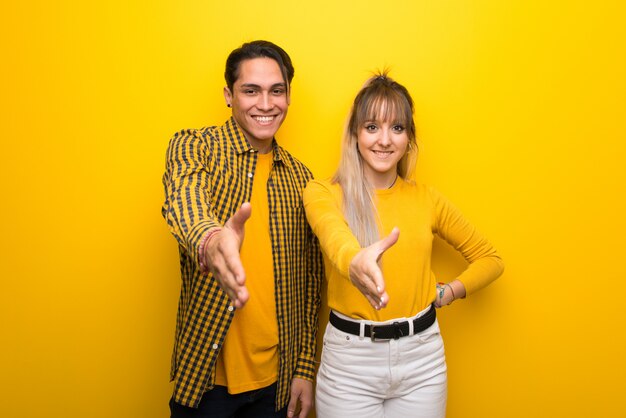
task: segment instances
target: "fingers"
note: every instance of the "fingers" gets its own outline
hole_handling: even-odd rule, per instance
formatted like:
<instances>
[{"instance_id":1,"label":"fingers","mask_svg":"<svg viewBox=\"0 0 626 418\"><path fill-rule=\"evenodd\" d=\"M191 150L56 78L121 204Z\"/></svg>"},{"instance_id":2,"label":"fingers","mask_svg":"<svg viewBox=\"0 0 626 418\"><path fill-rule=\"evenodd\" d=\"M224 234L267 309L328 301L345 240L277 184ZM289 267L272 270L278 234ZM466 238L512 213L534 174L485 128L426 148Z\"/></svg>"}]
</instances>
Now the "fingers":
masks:
<instances>
[{"instance_id":1,"label":"fingers","mask_svg":"<svg viewBox=\"0 0 626 418\"><path fill-rule=\"evenodd\" d=\"M378 295L372 296L369 294L364 293L364 294L366 298L374 309L379 310L384 308L388 305L389 297L385 291L380 297Z\"/></svg>"},{"instance_id":2,"label":"fingers","mask_svg":"<svg viewBox=\"0 0 626 418\"><path fill-rule=\"evenodd\" d=\"M308 416L309 411L311 410L312 404L311 402L305 405L303 401L300 413L298 416L298 418L307 418Z\"/></svg>"},{"instance_id":3,"label":"fingers","mask_svg":"<svg viewBox=\"0 0 626 418\"><path fill-rule=\"evenodd\" d=\"M231 300L232 304L237 308L242 308L249 299L249 293L245 285L240 285L230 278L226 278L218 273L213 275L218 281L221 287L227 294Z\"/></svg>"},{"instance_id":4,"label":"fingers","mask_svg":"<svg viewBox=\"0 0 626 418\"><path fill-rule=\"evenodd\" d=\"M224 292L226 292L235 307L240 308L246 303L249 298L249 294L245 284L245 271L241 262L239 251L239 241L235 233L228 228L224 228L213 240L209 241L207 248L207 255L209 259L210 270Z\"/></svg>"},{"instance_id":5,"label":"fingers","mask_svg":"<svg viewBox=\"0 0 626 418\"><path fill-rule=\"evenodd\" d=\"M313 389L312 382L297 378L293 378L292 380L290 400L287 409L287 417L292 418L290 417L306 418L313 405Z\"/></svg>"},{"instance_id":6,"label":"fingers","mask_svg":"<svg viewBox=\"0 0 626 418\"><path fill-rule=\"evenodd\" d=\"M369 273L370 282L368 285L368 290L372 299L370 302L374 308L378 310L382 309L387 306L389 301L389 297L385 289L385 284L383 276L379 266L376 263L372 268L370 275Z\"/></svg>"},{"instance_id":7,"label":"fingers","mask_svg":"<svg viewBox=\"0 0 626 418\"><path fill-rule=\"evenodd\" d=\"M248 300L249 298L249 294L247 288L244 286L240 286L236 292L236 298L231 297L231 301L234 307L238 309L243 308L243 307Z\"/></svg>"},{"instance_id":8,"label":"fingers","mask_svg":"<svg viewBox=\"0 0 626 418\"><path fill-rule=\"evenodd\" d=\"M370 275L372 283L375 288L375 292L371 289L372 295L370 302L375 309L379 310L385 308L389 301L389 296L385 289L385 283L383 275L379 265L376 263L372 268ZM385 237L373 245L377 247L378 254L376 260L378 262L384 252L394 245L399 240L399 228L394 227L388 236Z\"/></svg>"},{"instance_id":9,"label":"fingers","mask_svg":"<svg viewBox=\"0 0 626 418\"><path fill-rule=\"evenodd\" d=\"M371 261L367 266L351 275L352 282L367 299L374 308L378 310L386 307L389 301L389 297L385 289L385 284L379 267L375 261Z\"/></svg>"},{"instance_id":10,"label":"fingers","mask_svg":"<svg viewBox=\"0 0 626 418\"><path fill-rule=\"evenodd\" d=\"M232 229L241 239L243 237L244 233L245 222L250 218L251 214L251 205L249 202L245 202L226 223L225 226Z\"/></svg>"},{"instance_id":11,"label":"fingers","mask_svg":"<svg viewBox=\"0 0 626 418\"><path fill-rule=\"evenodd\" d=\"M379 253L379 259L381 255L398 241L400 232L398 227L394 227L388 236L380 240L374 244L378 247Z\"/></svg>"},{"instance_id":12,"label":"fingers","mask_svg":"<svg viewBox=\"0 0 626 418\"><path fill-rule=\"evenodd\" d=\"M298 396L294 395L293 390L291 396L287 409L287 417L291 418L295 416L297 406Z\"/></svg>"},{"instance_id":13,"label":"fingers","mask_svg":"<svg viewBox=\"0 0 626 418\"><path fill-rule=\"evenodd\" d=\"M400 230L395 226L389 235L366 248L362 249L353 259L350 264L349 271L350 280L361 292L368 300L371 305L377 310L385 308L389 302L389 296L385 289L385 283L381 268L378 262L384 252L398 242Z\"/></svg>"},{"instance_id":14,"label":"fingers","mask_svg":"<svg viewBox=\"0 0 626 418\"><path fill-rule=\"evenodd\" d=\"M224 269L219 273L228 279L233 281L238 285L242 286L245 282L245 272L238 249L234 244L234 242L225 242L222 248L221 255L224 261Z\"/></svg>"},{"instance_id":15,"label":"fingers","mask_svg":"<svg viewBox=\"0 0 626 418\"><path fill-rule=\"evenodd\" d=\"M237 285L231 286L225 283L216 276L215 276L219 283L220 283L220 287L226 292L233 306L238 309L243 308L243 307L249 298L249 293L246 287Z\"/></svg>"},{"instance_id":16,"label":"fingers","mask_svg":"<svg viewBox=\"0 0 626 418\"><path fill-rule=\"evenodd\" d=\"M218 282L223 291L225 291L236 308L242 308L249 298L249 294L247 289L245 286L245 275L241 266L241 273L234 273L232 268L222 259L217 260L213 267L212 272L214 277Z\"/></svg>"},{"instance_id":17,"label":"fingers","mask_svg":"<svg viewBox=\"0 0 626 418\"><path fill-rule=\"evenodd\" d=\"M208 240L205 251L207 266L219 284L223 291L227 293L233 304L237 308L242 308L249 298L249 293L245 285L245 272L241 261L239 251L244 238L245 226L245 222L251 217L251 203L245 202L226 223L213 239Z\"/></svg>"}]
</instances>

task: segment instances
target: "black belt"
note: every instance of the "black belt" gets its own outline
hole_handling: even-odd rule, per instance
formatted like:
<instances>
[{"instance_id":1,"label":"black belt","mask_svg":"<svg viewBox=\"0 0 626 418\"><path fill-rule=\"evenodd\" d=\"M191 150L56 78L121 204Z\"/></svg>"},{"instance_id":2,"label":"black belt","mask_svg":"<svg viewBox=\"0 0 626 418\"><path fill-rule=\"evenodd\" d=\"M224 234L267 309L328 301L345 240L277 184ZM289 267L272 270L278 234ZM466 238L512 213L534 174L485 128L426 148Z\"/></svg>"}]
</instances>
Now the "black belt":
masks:
<instances>
[{"instance_id":1,"label":"black belt","mask_svg":"<svg viewBox=\"0 0 626 418\"><path fill-rule=\"evenodd\" d=\"M366 324L364 327L364 336L372 339L372 341L382 341L394 339L409 335L409 321L403 321L401 322L395 322L384 325L374 325ZM360 334L360 322L356 322L351 320L347 320L339 317L331 310L329 319L331 324L340 331L359 336ZM432 304L425 314L413 320L413 334L416 334L429 328L436 321L436 310Z\"/></svg>"}]
</instances>

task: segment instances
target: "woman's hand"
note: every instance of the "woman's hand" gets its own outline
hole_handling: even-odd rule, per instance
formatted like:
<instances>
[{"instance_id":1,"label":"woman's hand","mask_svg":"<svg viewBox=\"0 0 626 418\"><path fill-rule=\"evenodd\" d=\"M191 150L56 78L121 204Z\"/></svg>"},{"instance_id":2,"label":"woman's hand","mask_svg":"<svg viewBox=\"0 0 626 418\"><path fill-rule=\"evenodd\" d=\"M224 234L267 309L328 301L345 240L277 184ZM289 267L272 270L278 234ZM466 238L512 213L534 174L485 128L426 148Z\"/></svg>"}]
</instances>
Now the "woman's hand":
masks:
<instances>
[{"instance_id":1,"label":"woman's hand","mask_svg":"<svg viewBox=\"0 0 626 418\"><path fill-rule=\"evenodd\" d=\"M399 235L399 230L396 226L388 236L361 250L352 260L349 267L349 277L353 285L357 287L368 300L373 307L378 310L383 308L389 303L389 297L385 290L385 283L379 261L383 253L397 242Z\"/></svg>"}]
</instances>

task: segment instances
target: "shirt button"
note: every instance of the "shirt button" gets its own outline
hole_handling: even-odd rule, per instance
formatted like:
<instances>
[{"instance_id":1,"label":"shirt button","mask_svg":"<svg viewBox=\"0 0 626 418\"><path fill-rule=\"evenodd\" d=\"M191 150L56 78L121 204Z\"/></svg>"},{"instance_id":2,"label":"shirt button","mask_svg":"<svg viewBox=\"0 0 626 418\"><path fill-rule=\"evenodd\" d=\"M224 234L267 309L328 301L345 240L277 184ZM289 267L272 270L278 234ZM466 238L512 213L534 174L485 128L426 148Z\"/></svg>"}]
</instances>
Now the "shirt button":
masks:
<instances>
[{"instance_id":1,"label":"shirt button","mask_svg":"<svg viewBox=\"0 0 626 418\"><path fill-rule=\"evenodd\" d=\"M249 178L252 178L253 177L253 173L249 172L248 175Z\"/></svg>"},{"instance_id":2,"label":"shirt button","mask_svg":"<svg viewBox=\"0 0 626 418\"><path fill-rule=\"evenodd\" d=\"M218 349L218 347L219 347L217 343L214 343L212 347L214 350Z\"/></svg>"},{"instance_id":3,"label":"shirt button","mask_svg":"<svg viewBox=\"0 0 626 418\"><path fill-rule=\"evenodd\" d=\"M234 308L233 306L228 306L228 311L231 312L235 309Z\"/></svg>"}]
</instances>

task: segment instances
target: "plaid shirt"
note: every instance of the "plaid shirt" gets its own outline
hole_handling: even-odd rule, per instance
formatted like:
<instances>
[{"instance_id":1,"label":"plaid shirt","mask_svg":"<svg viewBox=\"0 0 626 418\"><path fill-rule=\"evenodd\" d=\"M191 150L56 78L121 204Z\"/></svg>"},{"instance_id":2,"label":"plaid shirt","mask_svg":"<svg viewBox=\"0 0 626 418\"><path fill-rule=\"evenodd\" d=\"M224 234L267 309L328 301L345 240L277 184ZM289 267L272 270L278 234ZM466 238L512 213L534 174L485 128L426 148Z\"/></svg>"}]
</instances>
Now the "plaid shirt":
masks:
<instances>
[{"instance_id":1,"label":"plaid shirt","mask_svg":"<svg viewBox=\"0 0 626 418\"><path fill-rule=\"evenodd\" d=\"M166 196L162 213L179 245L182 282L177 319L175 345L172 360L171 379L175 381L174 401L186 406L197 407L204 392L214 387L215 379L215 364L235 311L228 298L211 274L202 273L199 268L198 247L202 238L210 228L224 224L243 203L250 200L257 153L249 145L232 117L223 126L179 131L170 141L167 153L166 170L163 179ZM317 240L311 231L305 217L302 201L302 191L312 176L306 167L273 140L274 157L273 166L267 187L270 215L270 230L275 278L275 292L279 335L279 366L276 404L280 409L288 402L291 378L296 377L313 380L315 371L316 334L323 264Z\"/></svg>"}]
</instances>

